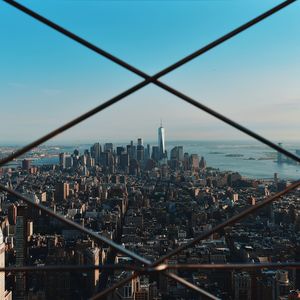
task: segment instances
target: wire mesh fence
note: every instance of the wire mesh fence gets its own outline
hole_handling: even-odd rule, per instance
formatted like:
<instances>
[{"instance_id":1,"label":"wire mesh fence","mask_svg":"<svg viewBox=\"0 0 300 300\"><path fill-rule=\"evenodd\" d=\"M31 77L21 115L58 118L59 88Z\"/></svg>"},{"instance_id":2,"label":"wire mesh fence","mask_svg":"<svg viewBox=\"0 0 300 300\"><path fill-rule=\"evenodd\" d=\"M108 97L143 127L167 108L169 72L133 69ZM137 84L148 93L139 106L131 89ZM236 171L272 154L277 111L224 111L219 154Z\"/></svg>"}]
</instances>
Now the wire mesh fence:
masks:
<instances>
[{"instance_id":1,"label":"wire mesh fence","mask_svg":"<svg viewBox=\"0 0 300 300\"><path fill-rule=\"evenodd\" d=\"M212 228L186 244L182 245L153 262L129 250L113 241L66 218L43 205L36 203L29 198L12 189L0 184L0 190L12 195L29 205L44 212L49 216L81 232L86 234L99 243L103 243L134 260L137 264L133 266L116 264L110 265L78 265L56 266L29 266L0 268L0 272L23 272L60 271L90 270L94 269L105 270L125 270L133 272L130 276L94 295L91 299L100 299L138 276L158 273L175 281L209 299L218 299L217 297L169 271L180 270L190 270L211 269L215 270L236 269L258 269L262 268L277 269L300 269L300 263L271 263L249 264L217 264L213 265L203 264L185 264L169 265L165 262L173 256L188 248L193 246L215 233L223 233L224 228L231 226L239 221L299 187L300 181L296 181L282 191L247 209ZM148 85L153 84L174 95L186 102L231 126L293 160L300 163L300 157L286 150L267 139L220 113L208 107L159 80L163 76L171 72L225 42L269 17L296 1L292 0L285 1L228 33L159 72L151 76L104 50L73 33L15 1L8 0L3 1L74 41L143 78L141 82L108 100L102 104L70 121L0 160L0 167L65 131L116 103L128 96Z\"/></svg>"}]
</instances>

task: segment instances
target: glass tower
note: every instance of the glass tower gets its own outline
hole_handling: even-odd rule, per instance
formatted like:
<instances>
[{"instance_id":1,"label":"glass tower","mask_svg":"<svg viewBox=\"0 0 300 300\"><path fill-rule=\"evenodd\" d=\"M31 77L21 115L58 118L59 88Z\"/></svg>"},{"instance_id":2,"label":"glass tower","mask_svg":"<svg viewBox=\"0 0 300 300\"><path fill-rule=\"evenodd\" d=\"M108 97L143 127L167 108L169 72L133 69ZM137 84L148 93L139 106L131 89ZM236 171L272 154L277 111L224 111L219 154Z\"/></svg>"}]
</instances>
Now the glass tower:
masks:
<instances>
[{"instance_id":1,"label":"glass tower","mask_svg":"<svg viewBox=\"0 0 300 300\"><path fill-rule=\"evenodd\" d=\"M166 149L165 148L165 130L161 122L161 126L158 129L158 141L159 153L160 159L163 159L165 156Z\"/></svg>"}]
</instances>

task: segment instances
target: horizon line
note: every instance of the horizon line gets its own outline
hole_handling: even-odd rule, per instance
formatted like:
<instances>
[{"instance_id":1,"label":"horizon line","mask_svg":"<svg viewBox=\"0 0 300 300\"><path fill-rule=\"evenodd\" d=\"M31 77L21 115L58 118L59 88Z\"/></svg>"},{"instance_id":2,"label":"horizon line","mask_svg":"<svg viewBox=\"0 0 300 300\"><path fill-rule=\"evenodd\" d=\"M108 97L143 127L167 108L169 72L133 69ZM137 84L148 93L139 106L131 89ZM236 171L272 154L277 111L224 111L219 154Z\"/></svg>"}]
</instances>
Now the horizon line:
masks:
<instances>
[{"instance_id":1,"label":"horizon line","mask_svg":"<svg viewBox=\"0 0 300 300\"><path fill-rule=\"evenodd\" d=\"M101 139L96 140L84 141L69 141L61 142L63 141L51 142L47 142L37 147L48 146L60 146L91 145L98 142L101 144L110 143L116 144L129 143L132 141L136 142L139 137L134 139L116 139L114 142L110 139L105 139L101 140ZM187 142L223 142L221 143L228 142L228 143L235 142L251 142L256 144L260 144L268 147L260 142L252 139L173 139L166 141L166 144L170 143ZM28 142L18 142L8 141L6 142L0 142L0 147L11 147L22 146ZM300 140L294 139L287 140L281 140L275 142L277 143L293 143L300 144ZM157 141L153 139L145 140L142 137L144 145L149 144L157 144Z\"/></svg>"}]
</instances>

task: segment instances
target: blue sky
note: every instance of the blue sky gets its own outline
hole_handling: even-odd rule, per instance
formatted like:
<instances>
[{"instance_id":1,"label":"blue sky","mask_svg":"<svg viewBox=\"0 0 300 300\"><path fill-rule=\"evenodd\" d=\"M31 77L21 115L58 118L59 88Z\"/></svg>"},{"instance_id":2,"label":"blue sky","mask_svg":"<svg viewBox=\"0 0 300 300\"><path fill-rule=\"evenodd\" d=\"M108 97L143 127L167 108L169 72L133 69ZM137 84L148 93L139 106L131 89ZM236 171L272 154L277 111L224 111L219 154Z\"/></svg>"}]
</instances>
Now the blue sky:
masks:
<instances>
[{"instance_id":1,"label":"blue sky","mask_svg":"<svg viewBox=\"0 0 300 300\"><path fill-rule=\"evenodd\" d=\"M97 55L1 1L0 6L0 30L1 50L0 63L1 143L21 143L28 142L108 99L142 80L111 62ZM300 6L297 2L238 36L164 77L161 80L275 141L288 140L299 140L300 79L300 20L299 16ZM276 1L236 0L210 1L95 1L61 0L27 1L22 3L120 58L150 74L157 72L280 2ZM214 139L244 139L244 135L156 87L151 85L105 111L54 139L53 142L86 142L98 140L124 140L140 136L151 140L155 139L157 127L162 117L169 140Z\"/></svg>"}]
</instances>

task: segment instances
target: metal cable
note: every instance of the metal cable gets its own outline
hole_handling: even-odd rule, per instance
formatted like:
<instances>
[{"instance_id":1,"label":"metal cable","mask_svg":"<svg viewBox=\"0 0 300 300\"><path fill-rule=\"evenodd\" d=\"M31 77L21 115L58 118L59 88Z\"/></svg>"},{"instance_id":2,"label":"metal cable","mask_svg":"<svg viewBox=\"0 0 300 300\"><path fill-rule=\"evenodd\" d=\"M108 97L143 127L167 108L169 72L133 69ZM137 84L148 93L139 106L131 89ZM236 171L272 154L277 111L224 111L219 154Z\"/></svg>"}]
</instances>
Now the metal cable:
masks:
<instances>
[{"instance_id":1,"label":"metal cable","mask_svg":"<svg viewBox=\"0 0 300 300\"><path fill-rule=\"evenodd\" d=\"M137 75L146 79L149 78L158 79L163 76L171 72L210 50L244 31L253 26L289 5L298 0L288 0L284 1L276 6L254 18L233 30L219 38L187 56L173 64L165 68L153 76L150 76L137 68L131 65L108 52L96 46L82 38L59 25L44 17L24 6L13 0L2 0L11 5L30 16L46 25L68 37L93 51L103 56Z\"/></svg>"},{"instance_id":2,"label":"metal cable","mask_svg":"<svg viewBox=\"0 0 300 300\"><path fill-rule=\"evenodd\" d=\"M151 82L166 90L198 108L207 112L217 118L256 139L296 161L300 163L300 158L237 123L207 107L189 97L159 81L157 79L220 44L271 15L297 0L285 1L272 9L243 25L217 40L165 69L153 76L150 76L103 50L82 39L41 16L29 10L16 2L9 0L3 0L23 11L47 25L103 56L111 60L145 79L145 80L124 92L95 108L33 142L0 161L0 166L23 154L53 137L99 112L145 86ZM206 236L218 231L225 227L233 224L242 218L273 201L299 185L298 181L282 192L275 195L252 208L248 209L218 226L189 243L173 251L152 264L147 260L124 248L110 240L100 236L70 220L56 214L51 210L45 207L32 202L28 199L20 194L1 185L0 189L4 190L16 196L26 202L42 210L65 223L102 241L121 252L147 265L154 266L159 265L159 260L164 260L184 249L195 244ZM170 277L194 290L198 288L174 274L163 272L166 276ZM212 299L218 299L208 293L208 296ZM124 284L123 282L128 282L128 278L118 283ZM202 293L201 289L197 291Z\"/></svg>"},{"instance_id":3,"label":"metal cable","mask_svg":"<svg viewBox=\"0 0 300 300\"><path fill-rule=\"evenodd\" d=\"M136 271L140 273L146 272L149 273L152 271L145 268L131 265L117 264L111 265L45 265L25 266L1 267L0 272L10 272L14 273L19 272L54 272L59 271L63 272L78 271L78 272L82 271L101 270L99 271L106 270L115 270ZM152 272L157 272L154 268Z\"/></svg>"},{"instance_id":4,"label":"metal cable","mask_svg":"<svg viewBox=\"0 0 300 300\"><path fill-rule=\"evenodd\" d=\"M65 224L78 230L92 237L96 241L105 243L110 246L122 253L152 268L152 263L148 260L129 250L123 247L109 239L85 228L69 219L56 213L52 210L44 206L34 202L30 199L15 191L0 184L0 190L7 192L12 195L13 195L22 200L26 203L36 208L41 210L51 216ZM105 294L109 294L113 287L116 288L119 286L120 282L116 285L118 286L113 286L96 295L95 294L96 299L100 299ZM124 279L122 282L126 283L135 277L130 277L133 276L137 277L139 273L135 272L135 273L129 277ZM184 285L194 286L194 290L201 293L201 289L199 289L191 283L187 283ZM161 273L166 277L170 273L165 272ZM181 278L181 283L185 283L185 280ZM160 266L157 267L160 269Z\"/></svg>"},{"instance_id":5,"label":"metal cable","mask_svg":"<svg viewBox=\"0 0 300 300\"><path fill-rule=\"evenodd\" d=\"M159 72L152 77L125 62L96 46L74 34L58 25L16 2L11 0L4 0L4 1L52 28L74 40L101 55L107 58L130 71L146 79L145 80L93 109L76 118L62 126L31 143L20 149L8 156L0 160L0 166L19 156L79 123L110 106L152 82L158 86L187 102L217 118L244 133L267 145L275 150L300 163L300 158L296 155L280 147L272 142L219 113L209 108L204 105L156 79L170 72L210 50L231 38L261 21L296 1L292 0L285 1L257 17L253 19L232 31L175 63Z\"/></svg>"},{"instance_id":6,"label":"metal cable","mask_svg":"<svg viewBox=\"0 0 300 300\"><path fill-rule=\"evenodd\" d=\"M150 266L152 265L150 261L131 251L125 248L111 240L92 231L56 213L52 210L44 206L34 202L30 199L15 191L0 184L0 189L9 193L17 197L22 200L29 205L33 206L37 209L39 209L58 220L90 236L95 240L99 242L102 242L112 247L118 251L134 259L143 264ZM94 299L100 299L105 294L110 293L113 287L116 288L120 285L120 281L116 286L113 286L96 295L98 297ZM124 279L123 284L131 280L131 276ZM194 290L200 292L201 294L201 290L197 290L194 286ZM135 277L140 273L134 273ZM189 283L189 286L193 286L193 284ZM166 276L167 272L162 274ZM184 282L184 279L181 281ZM141 269L142 271L145 269Z\"/></svg>"},{"instance_id":7,"label":"metal cable","mask_svg":"<svg viewBox=\"0 0 300 300\"><path fill-rule=\"evenodd\" d=\"M75 41L82 45L82 46L86 47L100 55L130 71L141 77L147 79L149 76L145 73L124 61L111 54L104 50L98 47L84 39L64 28L48 19L30 9L19 3L15 1L11 0L2 0L7 3L28 15L46 25Z\"/></svg>"},{"instance_id":8,"label":"metal cable","mask_svg":"<svg viewBox=\"0 0 300 300\"><path fill-rule=\"evenodd\" d=\"M113 285L91 297L89 300L93 300L100 299L104 298L106 296L120 287L121 287L138 276L138 273L133 273L133 274L126 278L122 280L121 280Z\"/></svg>"},{"instance_id":9,"label":"metal cable","mask_svg":"<svg viewBox=\"0 0 300 300\"><path fill-rule=\"evenodd\" d=\"M232 225L238 221L242 219L248 215L253 213L259 209L269 204L293 190L300 186L300 180L290 185L282 191L259 203L243 211L235 216L216 226L210 230L204 233L192 241L186 244L179 247L158 259L158 260L151 265L148 265L148 267L152 268L161 264L166 260L184 250L185 249L190 247L202 240L209 237L212 234L222 230L226 227ZM94 296L93 300L95 299L100 299L100 297L98 298L98 295L101 295L101 297L108 294L110 291L107 289L98 294ZM128 276L127 280L126 282L124 278L124 283L129 281L133 278ZM161 274L168 274L166 272ZM138 276L138 273L135 274Z\"/></svg>"},{"instance_id":10,"label":"metal cable","mask_svg":"<svg viewBox=\"0 0 300 300\"><path fill-rule=\"evenodd\" d=\"M300 186L300 180L288 186L283 191L279 192L263 201L259 203L244 210L238 214L212 228L212 229L205 232L196 238L186 244L182 245L176 249L173 250L167 254L158 259L152 266L152 267L157 265L163 262L167 259L192 246L196 244L200 241L207 238L213 234L220 231L226 227L231 226L245 217L256 212L258 210L271 203L284 195Z\"/></svg>"},{"instance_id":11,"label":"metal cable","mask_svg":"<svg viewBox=\"0 0 300 300\"><path fill-rule=\"evenodd\" d=\"M112 247L121 253L124 254L141 263L148 265L152 263L148 260L120 245L109 239L90 230L71 220L61 215L56 213L52 210L40 204L35 202L29 198L1 184L0 185L0 190L7 192L12 195L13 195L22 200L29 205L41 210L52 217L71 227L72 227L90 236L98 242L102 242Z\"/></svg>"},{"instance_id":12,"label":"metal cable","mask_svg":"<svg viewBox=\"0 0 300 300\"><path fill-rule=\"evenodd\" d=\"M124 264L82 265L39 265L19 266L15 266L1 267L0 272L48 272L65 271L63 272L74 271L82 272L80 271L103 270L116 270L133 271L145 274L152 273L159 273L168 270L190 270L194 271L201 270L225 270L248 269L300 269L300 262L279 262L275 263L244 263L208 264L163 264L153 268L147 267L141 267L133 265Z\"/></svg>"},{"instance_id":13,"label":"metal cable","mask_svg":"<svg viewBox=\"0 0 300 300\"><path fill-rule=\"evenodd\" d=\"M300 269L300 263L298 262L281 262L279 263L245 263L241 264L237 263L219 264L184 264L168 265L167 269L172 270L211 270L209 269L216 270L225 270L250 269Z\"/></svg>"},{"instance_id":14,"label":"metal cable","mask_svg":"<svg viewBox=\"0 0 300 300\"><path fill-rule=\"evenodd\" d=\"M170 278L170 279L174 280L179 283L188 288L209 299L216 300L221 300L210 293L189 282L183 278L173 273L166 272L162 271L162 275L163 275ZM89 300L94 300L101 299L103 298L116 289L124 285L135 278L139 276L140 274L136 272L121 281L106 289L105 290L98 293L90 298ZM160 271L155 271L158 272Z\"/></svg>"}]
</instances>

